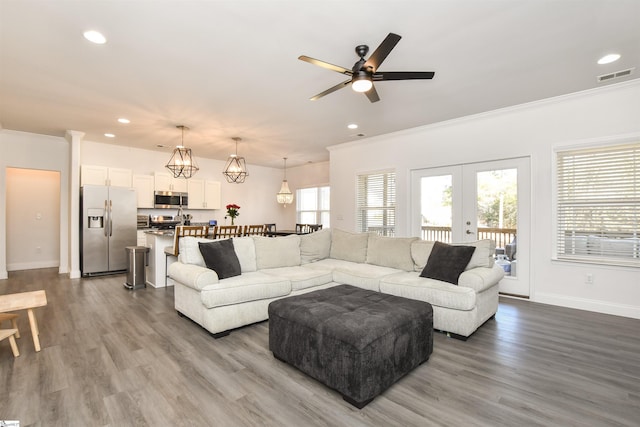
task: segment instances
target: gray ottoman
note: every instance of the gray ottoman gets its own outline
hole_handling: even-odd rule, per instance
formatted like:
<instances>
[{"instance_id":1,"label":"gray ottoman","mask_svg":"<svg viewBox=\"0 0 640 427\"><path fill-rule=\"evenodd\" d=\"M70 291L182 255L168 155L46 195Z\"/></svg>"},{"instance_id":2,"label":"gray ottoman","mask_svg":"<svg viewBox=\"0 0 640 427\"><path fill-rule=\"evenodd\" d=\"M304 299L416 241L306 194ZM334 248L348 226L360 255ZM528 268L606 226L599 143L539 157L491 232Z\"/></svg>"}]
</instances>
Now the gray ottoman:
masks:
<instances>
[{"instance_id":1,"label":"gray ottoman","mask_svg":"<svg viewBox=\"0 0 640 427\"><path fill-rule=\"evenodd\" d=\"M269 306L269 347L275 357L294 366L298 369L341 393L346 401L359 408L363 407L407 373L428 359L433 350L433 311L429 303L366 290L347 285L342 285L274 301Z\"/></svg>"}]
</instances>

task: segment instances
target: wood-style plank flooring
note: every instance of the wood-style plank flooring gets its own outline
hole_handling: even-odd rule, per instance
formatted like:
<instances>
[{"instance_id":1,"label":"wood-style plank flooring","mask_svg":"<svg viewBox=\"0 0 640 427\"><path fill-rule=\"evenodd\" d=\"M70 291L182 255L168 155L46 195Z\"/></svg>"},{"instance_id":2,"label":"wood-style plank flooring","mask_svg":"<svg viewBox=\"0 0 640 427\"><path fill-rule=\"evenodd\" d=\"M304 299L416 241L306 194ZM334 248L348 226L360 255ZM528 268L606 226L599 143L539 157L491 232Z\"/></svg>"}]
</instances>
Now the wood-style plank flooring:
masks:
<instances>
[{"instance_id":1,"label":"wood-style plank flooring","mask_svg":"<svg viewBox=\"0 0 640 427\"><path fill-rule=\"evenodd\" d=\"M22 312L18 323L23 337L17 340L21 355L14 360L7 340L0 342L0 420L19 420L23 426L439 426L638 426L640 422L640 320L630 319L503 298L497 315L464 343L436 333L432 357L360 411L343 401L339 394L274 358L268 349L268 322L248 326L217 340L188 319L178 317L173 307L173 289L142 289L132 292L123 288L124 275L72 280L57 274L56 268L9 273L9 279L0 281L0 294L45 289L49 305L36 309L42 351L36 354L31 340L26 313Z\"/></svg>"}]
</instances>

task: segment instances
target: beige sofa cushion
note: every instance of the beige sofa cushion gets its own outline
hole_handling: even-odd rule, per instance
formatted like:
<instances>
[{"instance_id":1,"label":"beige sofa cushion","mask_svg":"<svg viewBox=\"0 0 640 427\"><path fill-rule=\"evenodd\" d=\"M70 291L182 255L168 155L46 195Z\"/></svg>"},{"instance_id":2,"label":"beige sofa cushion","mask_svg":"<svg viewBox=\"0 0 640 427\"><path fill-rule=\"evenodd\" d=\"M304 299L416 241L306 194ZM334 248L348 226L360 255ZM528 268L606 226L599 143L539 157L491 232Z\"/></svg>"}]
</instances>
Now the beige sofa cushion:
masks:
<instances>
[{"instance_id":1,"label":"beige sofa cushion","mask_svg":"<svg viewBox=\"0 0 640 427\"><path fill-rule=\"evenodd\" d=\"M424 268L426 264L434 245L434 241L417 240L411 243L411 254L414 265L413 271L421 272Z\"/></svg>"},{"instance_id":2,"label":"beige sofa cushion","mask_svg":"<svg viewBox=\"0 0 640 427\"><path fill-rule=\"evenodd\" d=\"M330 258L359 263L364 263L366 259L369 233L352 233L337 229L332 229L331 234L332 234L331 239Z\"/></svg>"},{"instance_id":3,"label":"beige sofa cushion","mask_svg":"<svg viewBox=\"0 0 640 427\"><path fill-rule=\"evenodd\" d=\"M392 237L384 237L373 234L368 237L368 243L366 259L366 263L408 271L413 271L414 267L411 251L411 243L419 239L415 237L406 238Z\"/></svg>"},{"instance_id":4,"label":"beige sofa cushion","mask_svg":"<svg viewBox=\"0 0 640 427\"><path fill-rule=\"evenodd\" d=\"M255 246L257 269L259 270L271 268L294 266L301 264L300 249L300 236L295 235L280 237L272 237L252 236Z\"/></svg>"},{"instance_id":5,"label":"beige sofa cushion","mask_svg":"<svg viewBox=\"0 0 640 427\"><path fill-rule=\"evenodd\" d=\"M318 261L329 257L331 245L331 229L323 229L318 231L300 236L300 250L301 264L305 264Z\"/></svg>"},{"instance_id":6,"label":"beige sofa cushion","mask_svg":"<svg viewBox=\"0 0 640 427\"><path fill-rule=\"evenodd\" d=\"M471 288L459 286L437 280L420 277L418 272L401 272L381 279L379 284L381 292L389 294L428 302L435 306L458 310L473 310L476 306L476 292Z\"/></svg>"},{"instance_id":7,"label":"beige sofa cushion","mask_svg":"<svg viewBox=\"0 0 640 427\"><path fill-rule=\"evenodd\" d=\"M258 271L254 272L244 273L238 276L231 277L205 287L201 291L201 300L206 308L210 308L272 298L280 297L288 295L291 291L291 284L289 280L280 277L269 275Z\"/></svg>"},{"instance_id":8,"label":"beige sofa cushion","mask_svg":"<svg viewBox=\"0 0 640 427\"><path fill-rule=\"evenodd\" d=\"M295 266L293 267L284 267L261 270L263 273L287 279L291 282L291 290L296 291L315 287L333 282L333 274L331 270L314 269L306 268L302 266Z\"/></svg>"}]
</instances>

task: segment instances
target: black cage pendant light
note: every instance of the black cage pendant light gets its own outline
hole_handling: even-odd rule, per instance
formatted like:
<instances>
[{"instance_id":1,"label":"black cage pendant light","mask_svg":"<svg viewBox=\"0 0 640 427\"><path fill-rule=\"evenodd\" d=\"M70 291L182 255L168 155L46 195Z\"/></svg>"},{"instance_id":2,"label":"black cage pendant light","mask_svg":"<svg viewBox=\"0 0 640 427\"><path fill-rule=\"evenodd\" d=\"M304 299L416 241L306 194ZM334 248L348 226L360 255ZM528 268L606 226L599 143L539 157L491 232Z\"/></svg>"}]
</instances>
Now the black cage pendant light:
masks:
<instances>
[{"instance_id":1,"label":"black cage pendant light","mask_svg":"<svg viewBox=\"0 0 640 427\"><path fill-rule=\"evenodd\" d=\"M192 150L184 147L184 131L190 129L183 125L177 125L176 127L181 130L181 144L175 148L169 161L166 166L172 173L175 178L182 177L186 179L191 178L199 169L192 155Z\"/></svg>"},{"instance_id":2,"label":"black cage pendant light","mask_svg":"<svg viewBox=\"0 0 640 427\"><path fill-rule=\"evenodd\" d=\"M244 183L247 176L249 176L244 157L239 157L237 154L237 146L241 138L237 137L233 137L236 146L235 153L230 155L222 172L226 179L230 183L238 183L236 184Z\"/></svg>"}]
</instances>

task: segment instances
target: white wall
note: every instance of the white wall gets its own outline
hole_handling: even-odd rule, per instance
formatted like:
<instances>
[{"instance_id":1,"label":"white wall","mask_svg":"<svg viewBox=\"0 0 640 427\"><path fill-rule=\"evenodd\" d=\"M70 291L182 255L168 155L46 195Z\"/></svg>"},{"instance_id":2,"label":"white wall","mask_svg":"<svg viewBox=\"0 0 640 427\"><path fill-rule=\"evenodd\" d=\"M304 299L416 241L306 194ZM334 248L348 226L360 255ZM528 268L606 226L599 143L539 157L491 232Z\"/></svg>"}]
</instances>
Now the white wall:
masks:
<instances>
[{"instance_id":1,"label":"white wall","mask_svg":"<svg viewBox=\"0 0 640 427\"><path fill-rule=\"evenodd\" d=\"M355 181L357 173L392 168L397 172L397 236L410 235L410 171L415 169L527 156L531 157L532 195L531 299L540 302L640 318L640 270L631 268L611 267L552 261L552 162L553 148L559 145L632 134L640 134L640 81L637 80L594 90L413 129L330 147L331 207L331 221L334 227L355 231ZM585 284L585 274L593 274L594 284Z\"/></svg>"},{"instance_id":2,"label":"white wall","mask_svg":"<svg viewBox=\"0 0 640 427\"><path fill-rule=\"evenodd\" d=\"M47 170L60 172L60 273L68 273L69 259L68 255L69 231L69 225L66 220L69 214L69 192L66 184L69 178L69 154L68 143L64 138L47 136L1 129L0 134L0 231L0 279L7 278L6 258L6 167Z\"/></svg>"},{"instance_id":3,"label":"white wall","mask_svg":"<svg viewBox=\"0 0 640 427\"><path fill-rule=\"evenodd\" d=\"M60 252L60 172L28 169L6 168L6 207L7 229L6 237L7 257L7 271L54 267L59 267Z\"/></svg>"}]
</instances>

